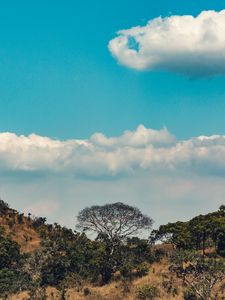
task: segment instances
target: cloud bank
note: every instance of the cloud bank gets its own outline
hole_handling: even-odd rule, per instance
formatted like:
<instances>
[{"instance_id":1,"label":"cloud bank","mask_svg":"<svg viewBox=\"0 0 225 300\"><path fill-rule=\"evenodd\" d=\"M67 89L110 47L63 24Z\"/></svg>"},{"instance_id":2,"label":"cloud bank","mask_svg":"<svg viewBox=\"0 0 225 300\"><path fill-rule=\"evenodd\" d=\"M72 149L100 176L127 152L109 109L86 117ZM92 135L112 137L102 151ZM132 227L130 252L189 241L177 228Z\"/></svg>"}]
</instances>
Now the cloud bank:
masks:
<instances>
[{"instance_id":1,"label":"cloud bank","mask_svg":"<svg viewBox=\"0 0 225 300\"><path fill-rule=\"evenodd\" d=\"M182 73L191 77L202 76L211 76L219 74L225 74L225 9L219 12L213 11L202 11L198 16L194 17L190 15L179 16L173 15L165 18L159 17L149 21L146 26L138 26L123 30L117 31L118 36L111 40L108 46L111 53L118 61L121 64L137 70L165 70L177 73Z\"/></svg>"},{"instance_id":2,"label":"cloud bank","mask_svg":"<svg viewBox=\"0 0 225 300\"><path fill-rule=\"evenodd\" d=\"M34 134L27 136L18 136L12 133L0 133L0 172L10 174L17 172L28 173L65 174L67 173L82 178L86 176L90 178L107 177L112 177L122 175L130 176L136 172L141 171L169 173L186 172L193 174L225 176L225 136L220 135L195 137L188 140L179 141L165 128L158 130L149 129L141 125L134 131L125 131L120 137L107 137L101 133L96 133L86 140L72 140L62 141L39 136Z\"/></svg>"}]
</instances>

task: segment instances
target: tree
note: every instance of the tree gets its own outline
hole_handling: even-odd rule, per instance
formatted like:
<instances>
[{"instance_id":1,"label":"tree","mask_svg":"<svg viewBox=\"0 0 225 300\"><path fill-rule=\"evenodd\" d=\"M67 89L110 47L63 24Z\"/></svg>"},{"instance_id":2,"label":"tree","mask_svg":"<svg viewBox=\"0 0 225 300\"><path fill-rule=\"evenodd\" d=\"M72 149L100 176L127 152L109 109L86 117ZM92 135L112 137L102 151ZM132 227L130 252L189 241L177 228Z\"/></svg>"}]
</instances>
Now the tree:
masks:
<instances>
[{"instance_id":1,"label":"tree","mask_svg":"<svg viewBox=\"0 0 225 300\"><path fill-rule=\"evenodd\" d=\"M104 206L94 206L86 208L79 212L77 219L78 223L77 227L86 231L91 231L96 233L100 237L105 238L109 240L111 244L111 251L113 252L116 245L117 244L126 240L127 238L136 234L141 230L151 228L153 221L149 216L143 215L139 209L119 202L116 203L103 205Z\"/></svg>"},{"instance_id":2,"label":"tree","mask_svg":"<svg viewBox=\"0 0 225 300\"><path fill-rule=\"evenodd\" d=\"M25 273L21 270L22 262L22 256L20 253L20 248L18 244L14 241L7 237L5 237L0 233L0 295L5 298L0 299L8 299L7 296L11 293L17 292L26 288L27 277Z\"/></svg>"},{"instance_id":3,"label":"tree","mask_svg":"<svg viewBox=\"0 0 225 300\"><path fill-rule=\"evenodd\" d=\"M166 225L161 225L158 230L154 230L151 232L150 239L150 243L154 243L159 240L162 242L170 243L177 249L187 249L191 247L191 234L188 228L188 223L179 221L175 223L169 223Z\"/></svg>"},{"instance_id":4,"label":"tree","mask_svg":"<svg viewBox=\"0 0 225 300\"><path fill-rule=\"evenodd\" d=\"M225 205L221 205L219 208L219 211L225 213Z\"/></svg>"},{"instance_id":5,"label":"tree","mask_svg":"<svg viewBox=\"0 0 225 300\"><path fill-rule=\"evenodd\" d=\"M139 232L144 229L150 228L153 222L151 218L142 214L139 209L122 203L116 203L112 204L108 204L101 206L91 206L93 207L83 209L78 216L78 223L77 227L82 230L94 232L97 236L94 244L98 245L95 257L92 258L90 262L93 266L92 270L96 270L96 275L100 274L102 279L102 283L107 283L110 281L112 274L119 270L127 269L128 265L134 267L134 263L130 264L137 255L130 250L129 243L129 237L132 237Z\"/></svg>"},{"instance_id":6,"label":"tree","mask_svg":"<svg viewBox=\"0 0 225 300\"><path fill-rule=\"evenodd\" d=\"M214 246L216 252L222 255L224 247L225 219L225 209L223 204L218 211L204 215L200 215L193 218L187 222L181 222L169 223L165 225L161 225L158 230L153 230L151 234L149 239L152 244L159 240L162 242L171 243L177 249L189 250L188 249L202 250L204 256L206 248Z\"/></svg>"},{"instance_id":7,"label":"tree","mask_svg":"<svg viewBox=\"0 0 225 300\"><path fill-rule=\"evenodd\" d=\"M20 257L20 248L18 244L14 241L10 240L11 239L1 236L0 237L0 269L7 268L11 268L15 266L18 262Z\"/></svg>"},{"instance_id":8,"label":"tree","mask_svg":"<svg viewBox=\"0 0 225 300\"><path fill-rule=\"evenodd\" d=\"M1 199L0 200L0 215L2 215L6 213L9 209L9 205Z\"/></svg>"},{"instance_id":9,"label":"tree","mask_svg":"<svg viewBox=\"0 0 225 300\"><path fill-rule=\"evenodd\" d=\"M222 231L218 237L218 243L217 250L218 254L224 257L225 257L225 232L222 233Z\"/></svg>"},{"instance_id":10,"label":"tree","mask_svg":"<svg viewBox=\"0 0 225 300\"><path fill-rule=\"evenodd\" d=\"M46 217L37 217L33 222L33 226L35 229L39 228L43 225L45 225L46 219Z\"/></svg>"},{"instance_id":11,"label":"tree","mask_svg":"<svg viewBox=\"0 0 225 300\"><path fill-rule=\"evenodd\" d=\"M185 252L180 251L172 258L173 264L169 267L170 271L175 272L178 278L182 278L184 283L196 293L200 299L205 300L212 300L212 291L215 284L223 281L225 277L225 266L224 261L217 258L204 257L198 253L183 251Z\"/></svg>"},{"instance_id":12,"label":"tree","mask_svg":"<svg viewBox=\"0 0 225 300\"><path fill-rule=\"evenodd\" d=\"M211 228L210 223L211 219L212 219L209 214L207 215L200 215L194 218L189 221L189 229L192 234L192 237L191 237L195 245L196 250L202 250L203 255L205 255L205 251L207 244L208 239L210 238L211 232ZM214 217L212 218L214 219L216 218Z\"/></svg>"}]
</instances>

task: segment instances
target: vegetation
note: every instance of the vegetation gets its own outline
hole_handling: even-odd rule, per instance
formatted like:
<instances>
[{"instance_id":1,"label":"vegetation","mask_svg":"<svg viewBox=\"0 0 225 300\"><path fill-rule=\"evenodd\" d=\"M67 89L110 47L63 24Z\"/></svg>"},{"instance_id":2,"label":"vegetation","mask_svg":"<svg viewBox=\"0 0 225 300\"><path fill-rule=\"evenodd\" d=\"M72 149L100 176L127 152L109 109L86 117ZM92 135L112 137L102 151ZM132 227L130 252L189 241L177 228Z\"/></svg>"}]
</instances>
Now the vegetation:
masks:
<instances>
[{"instance_id":1,"label":"vegetation","mask_svg":"<svg viewBox=\"0 0 225 300\"><path fill-rule=\"evenodd\" d=\"M172 260L175 264L170 266L171 271L174 271L178 277L182 278L186 285L191 288L195 295L197 295L200 299L204 300L208 300L212 299L212 290L216 283L220 282L224 279L225 273L225 265L223 260L217 257L205 257L198 253L190 252L180 252L175 254Z\"/></svg>"},{"instance_id":2,"label":"vegetation","mask_svg":"<svg viewBox=\"0 0 225 300\"><path fill-rule=\"evenodd\" d=\"M154 285L148 284L141 286L138 287L136 292L137 294L137 298L139 299L148 300L146 299L152 300L158 298L160 295L159 289Z\"/></svg>"},{"instance_id":3,"label":"vegetation","mask_svg":"<svg viewBox=\"0 0 225 300\"><path fill-rule=\"evenodd\" d=\"M192 290L194 289L188 288L189 289L185 290L184 295L184 300L197 300L197 298L196 293Z\"/></svg>"},{"instance_id":4,"label":"vegetation","mask_svg":"<svg viewBox=\"0 0 225 300\"><path fill-rule=\"evenodd\" d=\"M79 294L80 299L132 299L173 299L199 300L224 299L225 289L225 261L224 257L225 249L225 207L221 206L218 211L205 215L198 216L187 222L178 222L160 226L158 230L151 231L149 239L141 239L137 234L150 229L153 222L151 218L142 214L139 209L120 203L110 204L86 208L78 214L78 228L82 229L81 233L56 224L46 224L46 217L32 218L30 213L27 217L10 208L5 202L0 200L0 299L8 299L11 295L25 290L27 299L52 299L48 291L49 287L57 289L58 299L73 299L69 294L70 289ZM109 293L103 297L96 291L96 287L106 287L114 284L117 293L115 297ZM87 237L86 231L95 232L96 237L93 241ZM130 293L134 296L129 298ZM33 245L29 249L28 245ZM74 299L78 299L77 295Z\"/></svg>"},{"instance_id":5,"label":"vegetation","mask_svg":"<svg viewBox=\"0 0 225 300\"><path fill-rule=\"evenodd\" d=\"M210 247L214 247L217 253L221 255L225 256L224 250L225 226L225 207L223 204L218 211L205 215L201 215L194 218L187 222L183 222L169 223L165 225L160 226L158 230L152 231L150 238L151 242L154 243L157 241L162 241L165 243L169 243L173 244L176 249L191 250L201 250L204 256L206 248Z\"/></svg>"},{"instance_id":6,"label":"vegetation","mask_svg":"<svg viewBox=\"0 0 225 300\"><path fill-rule=\"evenodd\" d=\"M151 218L142 214L138 208L133 207L119 202L112 204L108 204L101 206L93 206L89 208L86 208L81 211L78 216L78 228L87 231L94 231L97 235L97 239L105 240L111 249L111 254L115 249L115 248L127 239L127 238L136 234L141 230L146 229L150 229L153 222Z\"/></svg>"}]
</instances>

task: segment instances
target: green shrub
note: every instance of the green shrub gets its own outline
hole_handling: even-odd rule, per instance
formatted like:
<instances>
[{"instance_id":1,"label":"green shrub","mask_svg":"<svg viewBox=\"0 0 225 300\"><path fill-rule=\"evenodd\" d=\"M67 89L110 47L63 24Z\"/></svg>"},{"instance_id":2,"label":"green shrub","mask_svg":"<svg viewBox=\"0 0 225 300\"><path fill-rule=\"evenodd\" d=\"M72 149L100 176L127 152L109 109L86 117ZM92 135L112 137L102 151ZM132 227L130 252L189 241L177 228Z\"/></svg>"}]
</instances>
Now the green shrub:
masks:
<instances>
[{"instance_id":1,"label":"green shrub","mask_svg":"<svg viewBox=\"0 0 225 300\"><path fill-rule=\"evenodd\" d=\"M137 275L141 277L147 275L149 271L149 267L148 263L144 262L140 264L139 264L136 269L137 271Z\"/></svg>"},{"instance_id":2,"label":"green shrub","mask_svg":"<svg viewBox=\"0 0 225 300\"><path fill-rule=\"evenodd\" d=\"M0 236L0 269L5 268L10 268L13 266L15 266L18 261L20 257L20 248L18 244L16 242L2 236Z\"/></svg>"},{"instance_id":3,"label":"green shrub","mask_svg":"<svg viewBox=\"0 0 225 300\"><path fill-rule=\"evenodd\" d=\"M127 262L128 263L123 263L125 264L121 266L119 270L122 277L125 278L130 278L131 276L132 271L133 267L131 263Z\"/></svg>"},{"instance_id":4,"label":"green shrub","mask_svg":"<svg viewBox=\"0 0 225 300\"><path fill-rule=\"evenodd\" d=\"M154 257L154 261L159 262L162 258L166 256L166 251L164 249L160 248L159 249L155 249L155 251L153 253Z\"/></svg>"},{"instance_id":5,"label":"green shrub","mask_svg":"<svg viewBox=\"0 0 225 300\"><path fill-rule=\"evenodd\" d=\"M218 237L218 243L217 250L218 254L224 257L225 257L225 233L220 233Z\"/></svg>"},{"instance_id":6,"label":"green shrub","mask_svg":"<svg viewBox=\"0 0 225 300\"><path fill-rule=\"evenodd\" d=\"M146 285L139 286L136 291L137 299L146 300L152 300L159 297L160 296L159 289L154 285L150 284L146 284Z\"/></svg>"},{"instance_id":7,"label":"green shrub","mask_svg":"<svg viewBox=\"0 0 225 300\"><path fill-rule=\"evenodd\" d=\"M17 271L4 268L2 269L0 269L0 299L2 299L1 296L7 296L12 293L18 292L18 291L26 289L26 288L29 283L29 278L27 278L24 274Z\"/></svg>"},{"instance_id":8,"label":"green shrub","mask_svg":"<svg viewBox=\"0 0 225 300\"><path fill-rule=\"evenodd\" d=\"M192 289L187 289L184 293L184 300L197 300L197 297L195 293Z\"/></svg>"},{"instance_id":9,"label":"green shrub","mask_svg":"<svg viewBox=\"0 0 225 300\"><path fill-rule=\"evenodd\" d=\"M3 214L5 214L9 209L9 205L7 203L0 199L0 215Z\"/></svg>"}]
</instances>

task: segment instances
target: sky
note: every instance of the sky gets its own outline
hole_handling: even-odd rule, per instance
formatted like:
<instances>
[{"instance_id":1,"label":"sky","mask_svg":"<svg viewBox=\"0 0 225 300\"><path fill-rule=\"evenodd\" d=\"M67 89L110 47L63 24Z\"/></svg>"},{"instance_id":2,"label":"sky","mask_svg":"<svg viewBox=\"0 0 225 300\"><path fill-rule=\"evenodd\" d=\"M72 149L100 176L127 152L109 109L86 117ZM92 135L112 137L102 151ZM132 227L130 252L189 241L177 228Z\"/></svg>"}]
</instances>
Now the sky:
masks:
<instances>
[{"instance_id":1,"label":"sky","mask_svg":"<svg viewBox=\"0 0 225 300\"><path fill-rule=\"evenodd\" d=\"M73 228L78 211L86 206L121 201L139 207L153 218L156 226L162 223L181 219L185 220L195 215L217 209L225 200L225 124L224 120L225 106L225 11L225 1L209 0L172 1L126 0L101 1L85 0L46 1L10 0L0 2L0 195L8 203L19 210L47 217L50 222L56 221Z\"/></svg>"}]
</instances>

